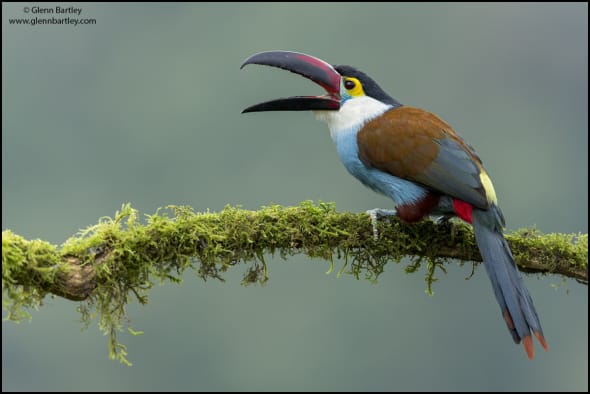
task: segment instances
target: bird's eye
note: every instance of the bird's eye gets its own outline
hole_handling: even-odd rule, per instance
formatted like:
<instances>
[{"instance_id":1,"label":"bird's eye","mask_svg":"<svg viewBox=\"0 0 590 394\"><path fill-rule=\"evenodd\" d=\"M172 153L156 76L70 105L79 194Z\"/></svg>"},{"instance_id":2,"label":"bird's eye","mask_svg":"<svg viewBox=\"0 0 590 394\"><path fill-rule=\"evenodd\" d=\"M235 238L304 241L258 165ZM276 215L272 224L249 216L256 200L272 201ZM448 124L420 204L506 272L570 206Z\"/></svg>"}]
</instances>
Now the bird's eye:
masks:
<instances>
[{"instance_id":1,"label":"bird's eye","mask_svg":"<svg viewBox=\"0 0 590 394\"><path fill-rule=\"evenodd\" d=\"M344 84L344 85L347 90L350 90L354 89L356 85L354 81L350 80L346 80Z\"/></svg>"}]
</instances>

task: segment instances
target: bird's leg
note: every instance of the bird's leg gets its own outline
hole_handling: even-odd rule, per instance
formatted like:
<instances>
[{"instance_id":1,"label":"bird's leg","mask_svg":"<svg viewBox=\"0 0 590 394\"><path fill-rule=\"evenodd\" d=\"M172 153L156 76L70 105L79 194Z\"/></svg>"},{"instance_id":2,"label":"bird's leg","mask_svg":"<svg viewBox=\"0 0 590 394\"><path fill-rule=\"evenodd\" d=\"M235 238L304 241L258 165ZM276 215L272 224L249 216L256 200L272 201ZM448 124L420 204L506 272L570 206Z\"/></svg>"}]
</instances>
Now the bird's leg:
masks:
<instances>
[{"instance_id":1,"label":"bird's leg","mask_svg":"<svg viewBox=\"0 0 590 394\"><path fill-rule=\"evenodd\" d=\"M451 222L451 220L453 217L454 216L449 214L447 215L440 215L432 216L433 221L438 225L445 225Z\"/></svg>"},{"instance_id":2,"label":"bird's leg","mask_svg":"<svg viewBox=\"0 0 590 394\"><path fill-rule=\"evenodd\" d=\"M451 235L453 239L457 231L455 220L456 214L453 203L453 199L447 196L442 196L437 207L432 211L429 215L435 223L439 226L448 228Z\"/></svg>"},{"instance_id":3,"label":"bird's leg","mask_svg":"<svg viewBox=\"0 0 590 394\"><path fill-rule=\"evenodd\" d=\"M378 236L377 223L379 217L397 216L397 211L394 209L386 209L374 208L376 209L367 210L366 212L370 217L372 225L373 233L374 240L378 240Z\"/></svg>"},{"instance_id":4,"label":"bird's leg","mask_svg":"<svg viewBox=\"0 0 590 394\"><path fill-rule=\"evenodd\" d=\"M455 216L450 214L447 214L433 218L433 220L438 226L445 227L449 228L450 235L453 240L457 232L457 226L454 217L457 217Z\"/></svg>"}]
</instances>

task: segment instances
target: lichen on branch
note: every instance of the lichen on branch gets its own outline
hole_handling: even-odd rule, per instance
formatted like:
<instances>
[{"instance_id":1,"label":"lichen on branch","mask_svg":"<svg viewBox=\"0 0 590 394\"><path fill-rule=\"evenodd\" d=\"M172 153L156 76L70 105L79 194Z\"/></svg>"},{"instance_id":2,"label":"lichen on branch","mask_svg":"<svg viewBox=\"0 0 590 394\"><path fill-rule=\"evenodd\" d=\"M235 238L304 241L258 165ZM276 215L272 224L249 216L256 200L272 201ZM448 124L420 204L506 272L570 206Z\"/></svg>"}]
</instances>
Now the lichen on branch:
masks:
<instances>
[{"instance_id":1,"label":"lichen on branch","mask_svg":"<svg viewBox=\"0 0 590 394\"><path fill-rule=\"evenodd\" d=\"M81 302L82 321L87 324L98 315L100 328L110 335L110 356L128 364L125 347L117 342L116 335L126 321L125 307L133 296L142 304L146 304L148 291L156 281L181 283L184 270L191 268L204 280L211 278L223 280L223 272L240 263L247 264L242 284L264 283L269 279L265 256L278 254L283 258L300 253L330 263L329 273L334 271L335 260L344 261L337 271L376 281L389 261L398 262L404 257L411 258L405 272L415 272L425 261L427 289L430 293L436 269L443 269L446 260L481 261L471 228L463 223L424 221L409 225L391 217L378 223L379 238L375 241L369 215L337 212L333 203L315 203L307 201L295 207L270 206L254 211L228 206L220 212L195 212L187 206L169 206L145 217L143 225L138 218L138 212L127 204L111 218L107 217L70 238L60 248L40 240L28 240L7 230L2 232L2 280L3 306L7 314L6 319L17 321L28 315L26 308L39 306L44 297L50 294ZM524 229L506 236L521 271L559 274L587 284L588 234L541 234L538 230Z\"/></svg>"}]
</instances>

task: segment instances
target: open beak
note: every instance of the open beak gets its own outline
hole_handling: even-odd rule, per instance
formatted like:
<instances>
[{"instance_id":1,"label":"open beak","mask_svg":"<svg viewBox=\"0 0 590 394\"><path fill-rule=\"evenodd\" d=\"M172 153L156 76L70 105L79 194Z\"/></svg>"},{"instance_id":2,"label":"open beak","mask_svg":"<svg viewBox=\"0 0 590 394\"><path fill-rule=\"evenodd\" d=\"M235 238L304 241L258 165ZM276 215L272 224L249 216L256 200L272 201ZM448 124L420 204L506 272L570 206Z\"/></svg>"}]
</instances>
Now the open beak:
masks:
<instances>
[{"instance_id":1,"label":"open beak","mask_svg":"<svg viewBox=\"0 0 590 394\"><path fill-rule=\"evenodd\" d=\"M252 112L273 111L293 111L316 110L339 110L340 106L340 90L341 76L331 65L320 59L301 53L286 51L268 51L256 54L246 59L240 68L250 64L258 64L276 67L287 70L300 75L313 81L321 86L326 90L327 94L322 96L300 96L277 99L265 102L251 106L243 110L242 113Z\"/></svg>"}]
</instances>

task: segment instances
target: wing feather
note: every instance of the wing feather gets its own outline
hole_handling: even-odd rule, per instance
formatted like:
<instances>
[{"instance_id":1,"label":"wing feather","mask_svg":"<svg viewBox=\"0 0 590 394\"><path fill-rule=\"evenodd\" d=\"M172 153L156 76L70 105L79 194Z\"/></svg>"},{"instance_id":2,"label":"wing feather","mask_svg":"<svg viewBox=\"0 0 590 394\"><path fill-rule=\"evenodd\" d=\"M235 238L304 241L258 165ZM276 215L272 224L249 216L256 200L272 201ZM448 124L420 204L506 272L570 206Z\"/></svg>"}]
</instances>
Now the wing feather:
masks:
<instances>
[{"instance_id":1,"label":"wing feather","mask_svg":"<svg viewBox=\"0 0 590 394\"><path fill-rule=\"evenodd\" d=\"M484 170L481 161L472 148L459 137L450 126L436 115L418 108L403 106L389 111L366 124L357 135L359 157L365 165L376 168L395 176L416 182L441 193L462 200L482 209L487 209L489 204L480 176Z\"/></svg>"}]
</instances>

